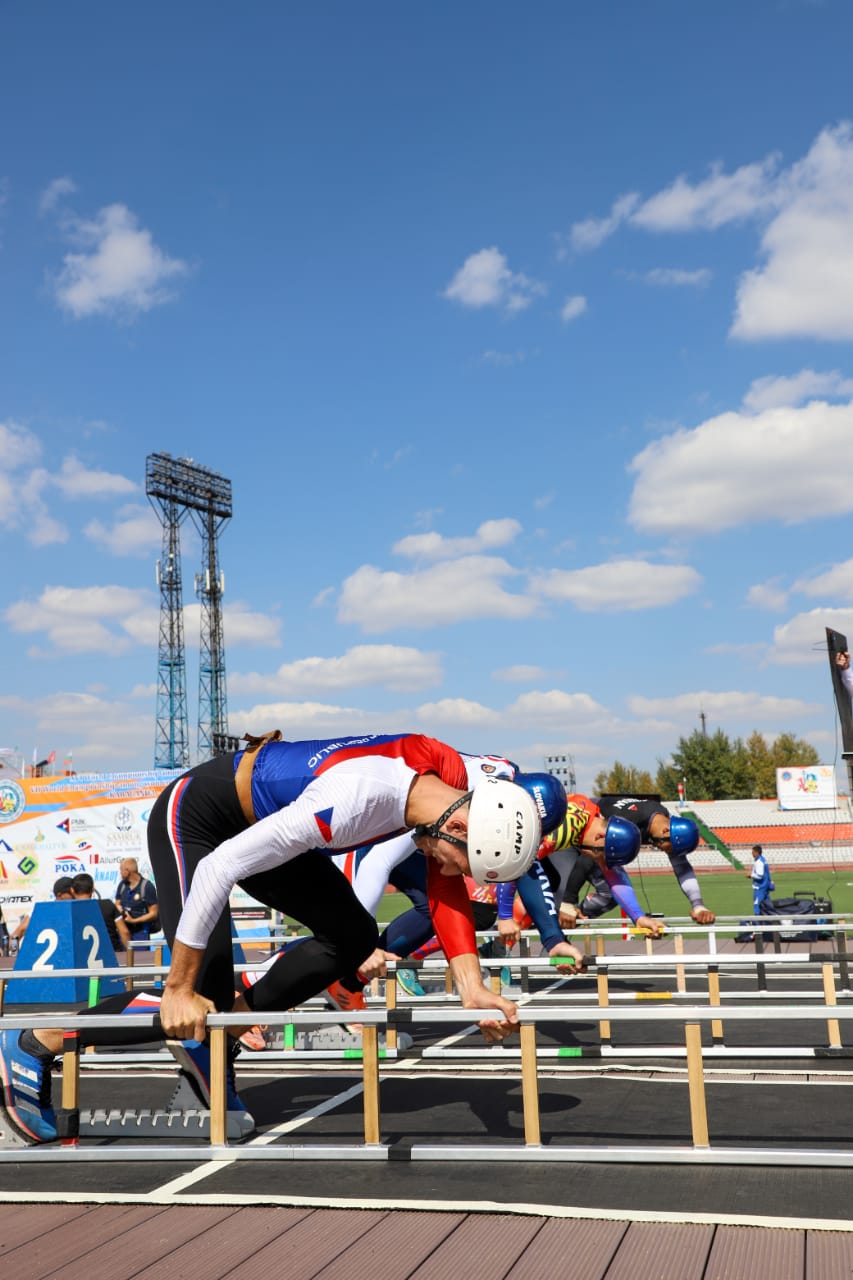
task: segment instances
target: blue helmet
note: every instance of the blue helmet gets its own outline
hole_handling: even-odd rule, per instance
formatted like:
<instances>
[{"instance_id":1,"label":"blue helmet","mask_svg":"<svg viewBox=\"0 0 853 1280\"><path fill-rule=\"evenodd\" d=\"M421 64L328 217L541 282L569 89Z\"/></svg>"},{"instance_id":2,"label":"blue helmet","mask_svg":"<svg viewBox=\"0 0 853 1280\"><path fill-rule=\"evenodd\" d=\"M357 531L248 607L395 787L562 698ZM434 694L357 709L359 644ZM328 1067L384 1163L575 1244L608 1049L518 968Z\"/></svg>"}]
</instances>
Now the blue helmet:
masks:
<instances>
[{"instance_id":1,"label":"blue helmet","mask_svg":"<svg viewBox=\"0 0 853 1280\"><path fill-rule=\"evenodd\" d=\"M554 775L542 772L517 772L513 781L528 792L535 802L541 818L543 835L551 834L563 821L567 810L567 798L564 786Z\"/></svg>"},{"instance_id":2,"label":"blue helmet","mask_svg":"<svg viewBox=\"0 0 853 1280\"><path fill-rule=\"evenodd\" d=\"M639 828L632 822L622 817L614 816L607 821L604 851L608 867L621 866L631 862L637 857L640 848L641 838Z\"/></svg>"},{"instance_id":3,"label":"blue helmet","mask_svg":"<svg viewBox=\"0 0 853 1280\"><path fill-rule=\"evenodd\" d=\"M669 839L671 844L672 852L678 854L688 854L696 849L699 839L699 830L697 824L691 819L673 815L669 820Z\"/></svg>"}]
</instances>

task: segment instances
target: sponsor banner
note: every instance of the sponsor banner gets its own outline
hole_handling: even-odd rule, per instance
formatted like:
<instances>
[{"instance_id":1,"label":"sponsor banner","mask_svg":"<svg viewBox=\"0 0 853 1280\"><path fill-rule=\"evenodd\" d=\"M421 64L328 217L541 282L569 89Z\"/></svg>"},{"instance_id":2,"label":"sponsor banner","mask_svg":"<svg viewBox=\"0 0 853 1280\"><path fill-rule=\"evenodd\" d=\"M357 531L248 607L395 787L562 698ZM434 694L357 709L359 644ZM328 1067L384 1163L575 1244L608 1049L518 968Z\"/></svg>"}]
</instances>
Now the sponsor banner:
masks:
<instances>
[{"instance_id":1,"label":"sponsor banner","mask_svg":"<svg viewBox=\"0 0 853 1280\"><path fill-rule=\"evenodd\" d=\"M166 771L101 775L82 775L0 781L0 902L8 927L13 928L35 901L50 900L55 879L87 872L93 876L97 893L111 899L119 879L119 866L124 857L136 857L141 875L152 879L147 850L146 827L152 804L176 774Z\"/></svg>"},{"instance_id":2,"label":"sponsor banner","mask_svg":"<svg viewBox=\"0 0 853 1280\"><path fill-rule=\"evenodd\" d=\"M789 810L820 808L836 808L837 804L835 769L829 764L804 767L790 767L777 769L776 774L777 795L780 809Z\"/></svg>"},{"instance_id":3,"label":"sponsor banner","mask_svg":"<svg viewBox=\"0 0 853 1280\"><path fill-rule=\"evenodd\" d=\"M92 874L96 893L107 900L113 898L120 877L118 868L125 857L136 858L141 875L153 880L147 849L147 825L154 800L180 772L161 771L0 781L0 906L11 931L37 901L52 900L52 886L60 876L72 877L81 872ZM261 905L237 887L231 896L231 906L240 911Z\"/></svg>"}]
</instances>

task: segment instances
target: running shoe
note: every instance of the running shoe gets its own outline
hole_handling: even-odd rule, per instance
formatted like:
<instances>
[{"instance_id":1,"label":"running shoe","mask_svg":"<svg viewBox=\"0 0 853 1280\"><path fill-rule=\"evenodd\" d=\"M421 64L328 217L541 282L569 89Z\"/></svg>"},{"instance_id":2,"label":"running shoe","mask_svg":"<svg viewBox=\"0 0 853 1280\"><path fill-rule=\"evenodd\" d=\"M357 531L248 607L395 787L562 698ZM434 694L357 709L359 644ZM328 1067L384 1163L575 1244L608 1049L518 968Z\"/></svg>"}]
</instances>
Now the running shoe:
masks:
<instances>
[{"instance_id":1,"label":"running shoe","mask_svg":"<svg viewBox=\"0 0 853 1280\"><path fill-rule=\"evenodd\" d=\"M263 1033L264 1028L261 1026L254 1026L240 1036L238 1041L246 1048L255 1052L264 1050L267 1046Z\"/></svg>"},{"instance_id":2,"label":"running shoe","mask_svg":"<svg viewBox=\"0 0 853 1280\"><path fill-rule=\"evenodd\" d=\"M502 987L507 987L512 985L512 974L509 966L502 966L500 973L501 983Z\"/></svg>"},{"instance_id":3,"label":"running shoe","mask_svg":"<svg viewBox=\"0 0 853 1280\"><path fill-rule=\"evenodd\" d=\"M170 1041L166 1044L206 1109L210 1109L210 1052L208 1044L194 1040ZM247 1134L255 1129L255 1122L237 1093L233 1059L230 1055L226 1067L226 1087L227 1111L235 1120L242 1134Z\"/></svg>"},{"instance_id":4,"label":"running shoe","mask_svg":"<svg viewBox=\"0 0 853 1280\"><path fill-rule=\"evenodd\" d=\"M398 987L409 996L414 997L425 997L426 993L423 987L419 982L416 971L410 968L398 968L396 971L396 979Z\"/></svg>"},{"instance_id":5,"label":"running shoe","mask_svg":"<svg viewBox=\"0 0 853 1280\"><path fill-rule=\"evenodd\" d=\"M51 1104L51 1073L52 1059L44 1059L22 1051L20 1047L21 1030L8 1030L0 1033L0 1080L2 1080L4 1108L13 1128L30 1143L50 1142L57 1138L56 1117Z\"/></svg>"},{"instance_id":6,"label":"running shoe","mask_svg":"<svg viewBox=\"0 0 853 1280\"><path fill-rule=\"evenodd\" d=\"M367 1006L363 991L352 992L337 980L325 989L324 996L330 1007L334 1009L339 1009L347 1013L351 1013L365 1010ZM354 1034L360 1034L363 1029L363 1024L359 1022L347 1022L341 1024L345 1030Z\"/></svg>"}]
</instances>

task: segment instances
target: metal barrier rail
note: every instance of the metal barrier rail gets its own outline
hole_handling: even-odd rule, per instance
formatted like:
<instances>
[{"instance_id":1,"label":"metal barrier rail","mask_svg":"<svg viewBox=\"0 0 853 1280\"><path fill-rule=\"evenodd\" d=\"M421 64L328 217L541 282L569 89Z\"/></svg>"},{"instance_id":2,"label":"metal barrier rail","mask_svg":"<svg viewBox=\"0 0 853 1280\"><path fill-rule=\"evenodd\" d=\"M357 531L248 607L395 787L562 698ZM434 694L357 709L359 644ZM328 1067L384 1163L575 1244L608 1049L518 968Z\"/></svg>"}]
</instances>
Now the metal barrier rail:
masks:
<instances>
[{"instance_id":1,"label":"metal barrier rail","mask_svg":"<svg viewBox=\"0 0 853 1280\"><path fill-rule=\"evenodd\" d=\"M61 1118L63 1138L60 1148L42 1146L0 1152L0 1162L85 1160L388 1159L398 1153L381 1142L378 1040L379 1027L396 1028L413 1022L452 1025L490 1017L494 1010L434 1009L370 1009L363 1011L363 1143L328 1146L231 1146L226 1139L226 1084L227 1028L245 1025L244 1016L219 1014L208 1017L211 1046L210 1146L143 1146L79 1147L74 1121L79 1115L79 1027L54 1014L2 1017L0 1028L32 1028L65 1027ZM536 1034L536 1025L565 1020L565 1011L527 1005L519 1009L524 1127L524 1143L498 1146L418 1145L409 1149L405 1158L439 1160L615 1161L666 1163L764 1163L853 1167L853 1149L833 1151L785 1148L712 1147L709 1136L700 1025L719 1016L731 1021L790 1019L790 1009L722 1007L716 1009L661 1007L641 1013L631 1009L584 1010L586 1020L626 1022L640 1018L684 1025L692 1145L601 1147L541 1144ZM829 1003L823 1007L799 1010L797 1018L840 1022L853 1019L853 1008L839 1009ZM276 1021L294 1025L336 1021L340 1014L295 1012L276 1014ZM105 1028L127 1026L123 1015L93 1016L89 1025ZM137 1015L141 1025L155 1026L153 1015Z\"/></svg>"}]
</instances>

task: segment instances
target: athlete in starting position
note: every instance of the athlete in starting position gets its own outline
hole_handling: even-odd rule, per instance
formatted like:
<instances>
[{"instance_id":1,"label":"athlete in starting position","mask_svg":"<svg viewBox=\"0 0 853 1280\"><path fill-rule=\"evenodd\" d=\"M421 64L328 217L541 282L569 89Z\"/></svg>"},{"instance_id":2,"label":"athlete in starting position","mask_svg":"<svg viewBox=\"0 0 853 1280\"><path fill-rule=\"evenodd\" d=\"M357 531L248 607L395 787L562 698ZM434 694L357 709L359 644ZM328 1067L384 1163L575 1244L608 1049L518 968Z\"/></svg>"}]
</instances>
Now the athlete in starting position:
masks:
<instances>
[{"instance_id":1,"label":"athlete in starting position","mask_svg":"<svg viewBox=\"0 0 853 1280\"><path fill-rule=\"evenodd\" d=\"M288 1009L318 993L341 975L358 969L368 978L385 974L385 955L377 949L377 925L327 855L412 829L417 846L425 858L433 919L464 1007L494 1011L479 1024L487 1041L503 1040L519 1021L514 1003L489 991L482 980L471 908L462 877L467 874L484 884L519 878L531 865L541 840L541 819L531 795L510 781L488 777L470 791L465 765L455 749L418 734L372 735L328 741L285 742L278 733L250 739L247 749L205 762L173 781L155 801L148 827L149 853L159 897L161 921L173 955L160 1006L161 1033L178 1041L170 1048L209 1105L209 1048L205 1042L207 1014L241 1010L249 1028L262 1012ZM18 1132L31 1142L52 1141L58 1134L50 1097L50 1065L63 1046L61 1030L0 1033L0 1066L6 1114ZM255 985L235 999L229 895L238 882L253 898L306 924L314 936L285 952ZM157 1032L128 1026L127 1032L81 1030L82 1045L149 1042ZM157 993L142 1000L131 993L101 1001L90 1014L156 1009ZM228 1106L246 1133L254 1126L229 1073Z\"/></svg>"}]
</instances>

